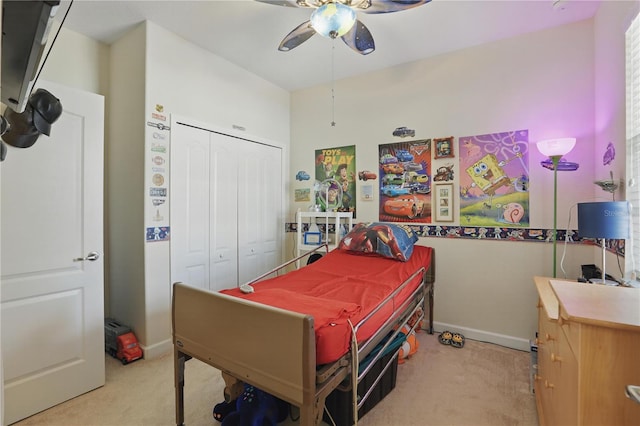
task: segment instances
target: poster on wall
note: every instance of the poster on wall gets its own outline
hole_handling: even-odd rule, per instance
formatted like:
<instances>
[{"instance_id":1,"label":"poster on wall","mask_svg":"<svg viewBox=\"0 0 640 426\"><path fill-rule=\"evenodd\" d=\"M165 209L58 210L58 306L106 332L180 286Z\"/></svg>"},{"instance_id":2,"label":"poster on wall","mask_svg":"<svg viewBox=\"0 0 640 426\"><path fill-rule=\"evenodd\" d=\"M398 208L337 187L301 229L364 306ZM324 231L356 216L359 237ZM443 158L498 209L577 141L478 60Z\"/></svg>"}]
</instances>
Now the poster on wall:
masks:
<instances>
[{"instance_id":1,"label":"poster on wall","mask_svg":"<svg viewBox=\"0 0 640 426\"><path fill-rule=\"evenodd\" d=\"M528 130L514 131L459 138L460 186L460 224L468 226L499 227L529 226L529 180L528 157Z\"/></svg>"},{"instance_id":2,"label":"poster on wall","mask_svg":"<svg viewBox=\"0 0 640 426\"><path fill-rule=\"evenodd\" d=\"M408 222L431 223L431 154L432 146L431 139L385 144L379 145L379 173L380 177L379 220L389 222Z\"/></svg>"},{"instance_id":3,"label":"poster on wall","mask_svg":"<svg viewBox=\"0 0 640 426\"><path fill-rule=\"evenodd\" d=\"M315 176L316 182L314 186L314 196L316 205L323 211L352 212L355 219L356 213L355 179L356 173L355 150L355 145L342 147L321 149L315 151Z\"/></svg>"},{"instance_id":4,"label":"poster on wall","mask_svg":"<svg viewBox=\"0 0 640 426\"><path fill-rule=\"evenodd\" d=\"M147 158L151 160L145 163L145 171L148 177L148 193L146 198L145 217L146 242L166 241L170 240L168 191L169 187L169 164L170 128L167 124L168 118L161 104L156 104L147 122L148 129L146 135Z\"/></svg>"}]
</instances>

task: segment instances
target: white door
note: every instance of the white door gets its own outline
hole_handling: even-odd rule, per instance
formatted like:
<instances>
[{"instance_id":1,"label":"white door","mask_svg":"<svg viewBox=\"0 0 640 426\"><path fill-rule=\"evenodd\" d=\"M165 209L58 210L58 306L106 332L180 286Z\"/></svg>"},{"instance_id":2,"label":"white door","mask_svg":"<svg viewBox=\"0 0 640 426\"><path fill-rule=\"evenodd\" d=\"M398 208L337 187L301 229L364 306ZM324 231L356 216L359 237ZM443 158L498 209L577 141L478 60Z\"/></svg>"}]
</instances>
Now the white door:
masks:
<instances>
[{"instance_id":1,"label":"white door","mask_svg":"<svg viewBox=\"0 0 640 426\"><path fill-rule=\"evenodd\" d=\"M244 142L232 137L211 132L210 135L212 144L211 163L212 173L210 198L211 224L210 242L211 246L211 266L210 289L215 291L238 286L238 226L243 226L238 217L238 142Z\"/></svg>"},{"instance_id":2,"label":"white door","mask_svg":"<svg viewBox=\"0 0 640 426\"><path fill-rule=\"evenodd\" d=\"M32 147L27 149L10 148L4 162L0 164L1 184L1 308L2 360L4 368L5 423L11 423L103 385L105 381L104 361L103 224L103 97L52 84L41 84L61 100L64 112L53 126L50 137L42 135ZM75 261L94 252L98 255L96 260Z\"/></svg>"},{"instance_id":3,"label":"white door","mask_svg":"<svg viewBox=\"0 0 640 426\"><path fill-rule=\"evenodd\" d=\"M245 142L241 147L238 178L238 215L240 223L245 224L238 229L239 276L240 283L244 283L276 267L281 263L280 248L281 237L284 233L282 215L282 170L281 149L276 147L254 143Z\"/></svg>"},{"instance_id":4,"label":"white door","mask_svg":"<svg viewBox=\"0 0 640 426\"><path fill-rule=\"evenodd\" d=\"M172 116L171 153L171 280L215 291L234 287L250 280L280 264L281 241L284 230L282 215L282 149L182 124Z\"/></svg>"},{"instance_id":5,"label":"white door","mask_svg":"<svg viewBox=\"0 0 640 426\"><path fill-rule=\"evenodd\" d=\"M209 210L210 174L210 148L209 133L200 129L174 123L171 132L171 213L171 241L172 282L180 281L191 286L208 289L210 278L209 242L210 216Z\"/></svg>"}]
</instances>

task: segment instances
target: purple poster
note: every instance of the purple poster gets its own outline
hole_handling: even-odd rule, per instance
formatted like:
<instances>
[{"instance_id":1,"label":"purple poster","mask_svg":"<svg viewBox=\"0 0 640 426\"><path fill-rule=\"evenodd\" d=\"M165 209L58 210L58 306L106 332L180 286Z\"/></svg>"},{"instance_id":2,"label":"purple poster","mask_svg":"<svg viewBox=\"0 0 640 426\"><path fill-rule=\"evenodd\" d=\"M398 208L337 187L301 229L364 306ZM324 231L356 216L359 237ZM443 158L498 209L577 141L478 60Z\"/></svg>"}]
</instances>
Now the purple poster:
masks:
<instances>
[{"instance_id":1,"label":"purple poster","mask_svg":"<svg viewBox=\"0 0 640 426\"><path fill-rule=\"evenodd\" d=\"M460 224L465 226L510 227L518 226L529 227L529 182L528 159L528 129L508 132L464 137L459 137L460 185Z\"/></svg>"}]
</instances>

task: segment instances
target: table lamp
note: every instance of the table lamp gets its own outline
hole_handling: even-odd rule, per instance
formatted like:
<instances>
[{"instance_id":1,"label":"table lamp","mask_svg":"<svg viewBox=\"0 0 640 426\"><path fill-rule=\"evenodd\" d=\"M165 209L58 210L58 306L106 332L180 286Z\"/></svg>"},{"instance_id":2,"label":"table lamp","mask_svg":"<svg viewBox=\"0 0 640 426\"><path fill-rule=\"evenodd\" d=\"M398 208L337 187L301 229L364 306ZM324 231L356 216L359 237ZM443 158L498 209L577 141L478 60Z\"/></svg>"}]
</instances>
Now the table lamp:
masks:
<instances>
[{"instance_id":1,"label":"table lamp","mask_svg":"<svg viewBox=\"0 0 640 426\"><path fill-rule=\"evenodd\" d=\"M576 138L558 138L539 141L536 143L538 150L543 154L550 158L542 162L543 167L553 170L554 174L554 205L553 228L552 241L553 239L553 277L556 278L557 252L557 171L570 171L578 169L578 165L575 163L560 162L561 158L572 150L576 142ZM548 163L551 159L551 164Z\"/></svg>"},{"instance_id":2,"label":"table lamp","mask_svg":"<svg viewBox=\"0 0 640 426\"><path fill-rule=\"evenodd\" d=\"M618 285L616 281L606 280L606 270L605 257L606 250L605 239L626 239L630 238L630 220L631 206L629 202L625 201L612 202L600 202L578 203L578 232L581 237L602 239L602 280L592 279L591 282L612 285Z\"/></svg>"}]
</instances>

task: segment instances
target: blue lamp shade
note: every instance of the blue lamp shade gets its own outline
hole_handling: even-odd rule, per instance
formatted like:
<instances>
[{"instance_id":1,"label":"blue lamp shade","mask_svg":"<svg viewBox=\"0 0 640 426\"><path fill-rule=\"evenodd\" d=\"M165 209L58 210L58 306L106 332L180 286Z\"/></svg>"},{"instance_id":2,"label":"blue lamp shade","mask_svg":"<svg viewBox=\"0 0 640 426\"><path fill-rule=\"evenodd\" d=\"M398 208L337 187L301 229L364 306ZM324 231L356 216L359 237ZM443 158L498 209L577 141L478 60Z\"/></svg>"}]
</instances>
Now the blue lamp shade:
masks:
<instances>
[{"instance_id":1,"label":"blue lamp shade","mask_svg":"<svg viewBox=\"0 0 640 426\"><path fill-rule=\"evenodd\" d=\"M631 206L629 202L624 201L618 202L600 202L578 203L578 231L580 236L590 238L619 239L626 239L630 238L630 218Z\"/></svg>"}]
</instances>

